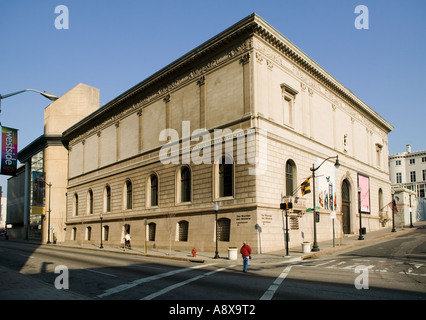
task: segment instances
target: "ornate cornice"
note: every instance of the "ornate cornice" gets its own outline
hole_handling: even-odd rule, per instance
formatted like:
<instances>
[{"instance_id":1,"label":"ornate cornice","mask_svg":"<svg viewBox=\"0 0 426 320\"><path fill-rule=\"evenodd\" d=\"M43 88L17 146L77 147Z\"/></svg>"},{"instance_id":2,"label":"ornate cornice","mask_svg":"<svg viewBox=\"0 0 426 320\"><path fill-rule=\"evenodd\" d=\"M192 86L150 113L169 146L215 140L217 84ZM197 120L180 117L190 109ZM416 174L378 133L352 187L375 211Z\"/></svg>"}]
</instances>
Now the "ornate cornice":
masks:
<instances>
[{"instance_id":1,"label":"ornate cornice","mask_svg":"<svg viewBox=\"0 0 426 320\"><path fill-rule=\"evenodd\" d=\"M335 79L287 39L256 14L252 14L201 45L125 92L64 132L64 136L75 141L88 136L130 113L139 111L144 106L163 98L167 95L190 82L194 82L201 86L204 82L204 75L211 70L224 64L238 59L242 66L249 61L250 52L254 49L262 53L269 59L280 62L310 87L316 89L320 88L323 94L329 98L334 104L341 105L340 99L346 102L379 125L386 131L390 132L394 128L357 97ZM260 39L266 42L276 51L266 52L259 43ZM257 62L261 62L261 58L256 52L255 56Z\"/></svg>"},{"instance_id":2,"label":"ornate cornice","mask_svg":"<svg viewBox=\"0 0 426 320\"><path fill-rule=\"evenodd\" d=\"M338 101L334 95L351 105L355 107L358 111L374 121L375 123L380 125L385 131L389 132L393 130L393 126L381 117L372 109L351 92L321 67L307 55L293 44L275 29L268 24L261 18L257 16L257 24L254 32L257 37L265 41L286 58L294 64L292 64L279 57L278 54L272 54L274 57L268 56L268 58L274 59L280 61L283 65L287 63L287 68L300 78L304 79L312 84L316 84L320 83L324 88L323 92L332 102ZM255 50L259 48L254 41ZM309 77L316 81L310 81Z\"/></svg>"}]
</instances>

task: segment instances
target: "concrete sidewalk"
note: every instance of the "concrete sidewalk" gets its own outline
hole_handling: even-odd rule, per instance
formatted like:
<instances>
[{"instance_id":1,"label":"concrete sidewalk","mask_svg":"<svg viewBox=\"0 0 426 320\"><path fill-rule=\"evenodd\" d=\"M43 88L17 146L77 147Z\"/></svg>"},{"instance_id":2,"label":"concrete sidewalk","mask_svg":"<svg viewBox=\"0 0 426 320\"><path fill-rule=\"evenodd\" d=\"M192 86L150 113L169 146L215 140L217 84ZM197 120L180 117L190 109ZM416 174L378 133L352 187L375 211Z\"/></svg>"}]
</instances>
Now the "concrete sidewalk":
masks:
<instances>
[{"instance_id":1,"label":"concrete sidewalk","mask_svg":"<svg viewBox=\"0 0 426 320\"><path fill-rule=\"evenodd\" d=\"M396 228L396 232L391 232L391 228L386 228L376 231L369 232L363 236L365 240L358 240L359 235L352 235L346 236L342 239L336 239L333 247L333 240L317 242L320 251L307 253L303 253L301 244L296 247L290 247L288 257L284 249L277 251L265 253L252 253L251 265L262 264L282 264L295 262L318 257L322 255L357 246L368 245L381 240L398 236L426 227L426 221L420 221L412 228ZM131 249L124 249L118 246L105 246L101 249L98 245L77 245L67 243L63 244L56 244L56 246L63 247L82 248L91 250L95 250L152 257L187 261L203 263L219 263L242 264L238 248L237 260L228 260L228 252L219 252L220 259L214 259L215 252L197 252L194 258L191 251L176 250L162 249L147 249L147 253L144 253L144 249L139 247L135 247Z\"/></svg>"},{"instance_id":2,"label":"concrete sidewalk","mask_svg":"<svg viewBox=\"0 0 426 320\"><path fill-rule=\"evenodd\" d=\"M346 236L343 240L337 239L333 248L333 240L318 242L319 252L303 253L301 246L295 247L289 249L289 256L285 256L285 250L266 253L253 253L250 263L251 266L268 265L276 265L292 263L321 256L352 247L370 245L378 241L389 238L395 237L409 233L421 228L426 228L426 222L417 222L414 228L398 228L396 232L391 232L391 228L370 232L364 235L364 240L358 240L358 235ZM2 266L0 266L0 277L1 281L0 300L83 300L88 298L66 290L59 290L55 288L53 284L46 283ZM136 255L147 257L174 259L199 263L225 263L242 265L242 260L239 254L237 260L228 260L228 252L219 252L220 259L214 259L214 253L210 252L197 252L196 257L192 257L192 253L187 251L172 250L170 254L168 249L151 249L145 254L142 248L124 249L119 247L107 246L101 249L98 246L90 245L50 244L45 246L52 246L78 248L108 252Z\"/></svg>"}]
</instances>

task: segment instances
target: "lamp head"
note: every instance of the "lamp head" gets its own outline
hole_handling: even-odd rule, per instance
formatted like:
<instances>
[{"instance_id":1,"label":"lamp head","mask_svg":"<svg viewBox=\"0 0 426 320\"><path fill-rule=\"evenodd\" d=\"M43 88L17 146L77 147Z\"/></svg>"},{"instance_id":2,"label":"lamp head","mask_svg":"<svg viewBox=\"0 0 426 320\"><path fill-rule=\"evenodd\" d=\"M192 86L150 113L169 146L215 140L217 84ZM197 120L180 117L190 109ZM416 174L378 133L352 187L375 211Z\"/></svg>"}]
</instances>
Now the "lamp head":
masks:
<instances>
[{"instance_id":1,"label":"lamp head","mask_svg":"<svg viewBox=\"0 0 426 320\"><path fill-rule=\"evenodd\" d=\"M340 163L338 157L338 155L336 159L335 165L334 165L337 170L340 166Z\"/></svg>"},{"instance_id":2,"label":"lamp head","mask_svg":"<svg viewBox=\"0 0 426 320\"><path fill-rule=\"evenodd\" d=\"M41 92L39 93L48 99L52 101L57 101L55 100L59 99L59 97L53 94L45 92Z\"/></svg>"},{"instance_id":3,"label":"lamp head","mask_svg":"<svg viewBox=\"0 0 426 320\"><path fill-rule=\"evenodd\" d=\"M215 202L214 205L214 207L213 207L215 211L219 211L219 206L218 202Z\"/></svg>"}]
</instances>

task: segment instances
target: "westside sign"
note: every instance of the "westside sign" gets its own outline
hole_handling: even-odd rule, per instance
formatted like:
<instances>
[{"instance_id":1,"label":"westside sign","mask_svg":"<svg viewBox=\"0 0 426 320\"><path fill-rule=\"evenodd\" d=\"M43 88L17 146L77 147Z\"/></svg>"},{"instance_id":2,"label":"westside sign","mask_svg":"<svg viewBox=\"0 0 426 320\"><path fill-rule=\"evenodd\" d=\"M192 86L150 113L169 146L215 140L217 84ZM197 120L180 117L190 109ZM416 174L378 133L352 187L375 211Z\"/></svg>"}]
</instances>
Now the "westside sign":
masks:
<instances>
[{"instance_id":1,"label":"westside sign","mask_svg":"<svg viewBox=\"0 0 426 320\"><path fill-rule=\"evenodd\" d=\"M2 146L1 169L1 174L5 175L9 175L13 176L16 175L17 161L17 129L14 129L6 127L2 127Z\"/></svg>"}]
</instances>

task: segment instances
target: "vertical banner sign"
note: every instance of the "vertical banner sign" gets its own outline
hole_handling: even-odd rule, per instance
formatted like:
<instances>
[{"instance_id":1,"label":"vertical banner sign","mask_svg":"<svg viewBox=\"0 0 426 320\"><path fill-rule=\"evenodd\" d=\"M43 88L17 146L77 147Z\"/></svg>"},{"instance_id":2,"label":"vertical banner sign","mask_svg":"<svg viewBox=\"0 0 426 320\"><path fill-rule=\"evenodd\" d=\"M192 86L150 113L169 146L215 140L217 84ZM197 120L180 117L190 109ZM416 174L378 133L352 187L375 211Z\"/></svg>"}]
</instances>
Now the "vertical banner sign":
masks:
<instances>
[{"instance_id":1,"label":"vertical banner sign","mask_svg":"<svg viewBox=\"0 0 426 320\"><path fill-rule=\"evenodd\" d=\"M331 211L336 210L336 205L337 201L336 196L336 171L334 163L326 161L318 170L316 177L316 196L318 200L318 206L320 209L331 210ZM320 165L322 163L323 159L317 158L317 165Z\"/></svg>"},{"instance_id":2,"label":"vertical banner sign","mask_svg":"<svg viewBox=\"0 0 426 320\"><path fill-rule=\"evenodd\" d=\"M369 177L362 175L363 174L358 174L358 187L360 188L359 197L360 197L359 201L360 211L361 213L370 214L370 192Z\"/></svg>"},{"instance_id":3,"label":"vertical banner sign","mask_svg":"<svg viewBox=\"0 0 426 320\"><path fill-rule=\"evenodd\" d=\"M8 128L6 127L2 127L2 147L1 170L1 174L15 176L17 167L17 129Z\"/></svg>"}]
</instances>

